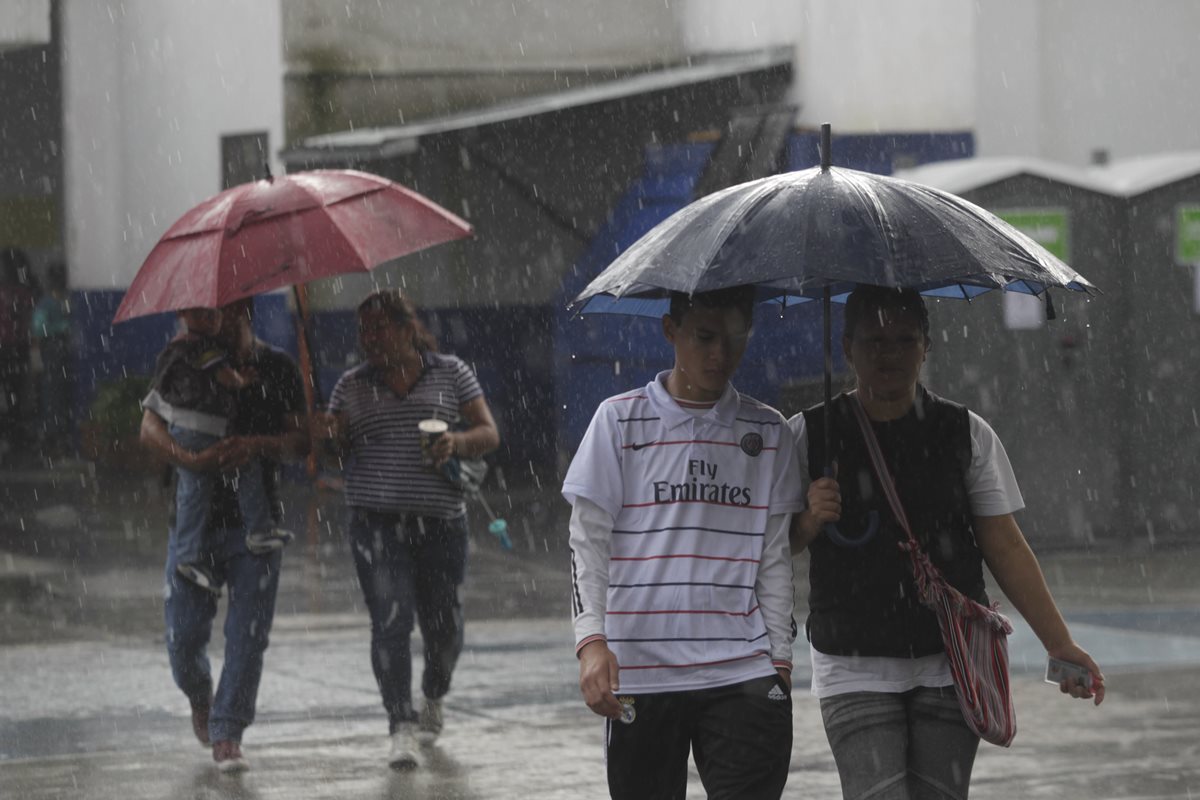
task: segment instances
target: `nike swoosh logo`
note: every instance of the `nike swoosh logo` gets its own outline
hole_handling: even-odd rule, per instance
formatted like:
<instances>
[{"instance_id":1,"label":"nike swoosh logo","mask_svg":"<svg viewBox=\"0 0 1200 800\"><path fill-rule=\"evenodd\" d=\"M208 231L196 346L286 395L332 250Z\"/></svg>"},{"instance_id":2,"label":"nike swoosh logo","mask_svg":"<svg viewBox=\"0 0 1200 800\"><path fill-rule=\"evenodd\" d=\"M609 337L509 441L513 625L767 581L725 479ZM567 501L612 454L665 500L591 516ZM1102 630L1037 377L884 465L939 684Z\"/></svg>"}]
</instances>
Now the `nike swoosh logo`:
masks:
<instances>
[{"instance_id":1,"label":"nike swoosh logo","mask_svg":"<svg viewBox=\"0 0 1200 800\"><path fill-rule=\"evenodd\" d=\"M635 443L630 446L630 449L636 451L657 443L655 442L647 442L643 443Z\"/></svg>"}]
</instances>

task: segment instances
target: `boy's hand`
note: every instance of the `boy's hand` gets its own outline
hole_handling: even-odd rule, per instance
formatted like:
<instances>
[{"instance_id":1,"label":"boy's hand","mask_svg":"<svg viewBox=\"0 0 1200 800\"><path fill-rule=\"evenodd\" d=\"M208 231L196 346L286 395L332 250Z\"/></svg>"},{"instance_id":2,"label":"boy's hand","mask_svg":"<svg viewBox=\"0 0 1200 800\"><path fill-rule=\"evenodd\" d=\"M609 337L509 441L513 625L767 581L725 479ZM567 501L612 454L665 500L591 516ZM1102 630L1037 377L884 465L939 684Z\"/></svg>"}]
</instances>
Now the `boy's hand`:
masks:
<instances>
[{"instance_id":1,"label":"boy's hand","mask_svg":"<svg viewBox=\"0 0 1200 800\"><path fill-rule=\"evenodd\" d=\"M587 706L596 714L615 720L621 716L622 708L615 695L619 688L619 667L616 657L601 639L586 644L578 653L580 664L580 688Z\"/></svg>"}]
</instances>

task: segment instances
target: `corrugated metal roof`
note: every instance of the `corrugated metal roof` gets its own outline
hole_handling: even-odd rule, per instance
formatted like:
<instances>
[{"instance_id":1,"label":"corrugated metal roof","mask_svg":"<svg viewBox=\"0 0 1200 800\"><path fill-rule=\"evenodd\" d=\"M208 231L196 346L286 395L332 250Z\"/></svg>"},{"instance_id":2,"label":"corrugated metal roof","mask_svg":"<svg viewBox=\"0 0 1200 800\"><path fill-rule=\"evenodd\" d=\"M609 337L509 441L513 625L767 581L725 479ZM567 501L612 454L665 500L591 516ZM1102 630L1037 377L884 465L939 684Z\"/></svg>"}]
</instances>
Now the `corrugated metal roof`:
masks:
<instances>
[{"instance_id":1,"label":"corrugated metal roof","mask_svg":"<svg viewBox=\"0 0 1200 800\"><path fill-rule=\"evenodd\" d=\"M1091 168L1089 172L1110 185L1113 192L1128 197L1135 196L1181 180L1200 175L1200 150L1143 156L1117 160L1106 165Z\"/></svg>"},{"instance_id":2,"label":"corrugated metal roof","mask_svg":"<svg viewBox=\"0 0 1200 800\"><path fill-rule=\"evenodd\" d=\"M1018 157L985 157L948 160L897 171L895 176L956 194L960 194L1021 175L1038 177L1104 194L1114 195L1121 194L1109 179L1092 171L1041 159Z\"/></svg>"},{"instance_id":3,"label":"corrugated metal roof","mask_svg":"<svg viewBox=\"0 0 1200 800\"><path fill-rule=\"evenodd\" d=\"M452 114L402 125L340 132L309 137L281 154L285 162L314 162L352 158L384 158L414 152L421 137L436 134L479 127L608 101L653 92L657 92L789 65L793 62L793 48L785 46L743 53L689 59L688 63L578 89L536 96L477 110Z\"/></svg>"},{"instance_id":4,"label":"corrugated metal roof","mask_svg":"<svg viewBox=\"0 0 1200 800\"><path fill-rule=\"evenodd\" d=\"M967 192L1023 174L1043 178L1115 197L1133 197L1200 174L1200 151L1187 151L1135 157L1114 161L1106 165L1081 168L1041 159L1018 157L970 158L938 162L896 172L896 176L956 194Z\"/></svg>"}]
</instances>

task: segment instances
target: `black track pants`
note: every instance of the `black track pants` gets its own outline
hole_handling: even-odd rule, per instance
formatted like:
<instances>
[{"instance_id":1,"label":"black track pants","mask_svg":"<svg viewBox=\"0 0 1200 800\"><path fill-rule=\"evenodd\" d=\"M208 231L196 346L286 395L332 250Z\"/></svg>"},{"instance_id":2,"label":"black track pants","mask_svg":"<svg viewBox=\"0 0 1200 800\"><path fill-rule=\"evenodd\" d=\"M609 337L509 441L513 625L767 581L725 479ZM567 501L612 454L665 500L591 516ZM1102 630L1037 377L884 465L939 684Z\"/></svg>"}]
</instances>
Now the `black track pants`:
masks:
<instances>
[{"instance_id":1,"label":"black track pants","mask_svg":"<svg viewBox=\"0 0 1200 800\"><path fill-rule=\"evenodd\" d=\"M789 689L777 675L712 689L640 695L617 695L632 708L631 721L606 721L606 758L610 796L616 800L682 800L686 793L688 753L690 749L709 799L778 800L788 777L792 740L792 707Z\"/></svg>"}]
</instances>

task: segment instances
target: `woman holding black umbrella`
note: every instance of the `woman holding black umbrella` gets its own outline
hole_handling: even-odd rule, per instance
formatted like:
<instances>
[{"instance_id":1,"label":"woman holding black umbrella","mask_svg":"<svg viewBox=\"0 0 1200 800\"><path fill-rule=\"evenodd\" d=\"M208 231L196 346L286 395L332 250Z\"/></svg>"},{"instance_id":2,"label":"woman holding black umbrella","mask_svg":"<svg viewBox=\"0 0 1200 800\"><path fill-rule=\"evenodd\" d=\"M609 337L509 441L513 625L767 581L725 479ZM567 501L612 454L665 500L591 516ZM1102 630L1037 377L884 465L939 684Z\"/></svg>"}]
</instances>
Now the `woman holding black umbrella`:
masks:
<instances>
[{"instance_id":1,"label":"woman holding black umbrella","mask_svg":"<svg viewBox=\"0 0 1200 800\"><path fill-rule=\"evenodd\" d=\"M1024 506L1004 448L988 424L966 408L938 397L919 384L920 370L930 346L928 315L917 291L862 286L851 293L845 308L844 353L856 376L857 390L832 399L830 444L838 478L821 477L826 455L822 430L827 409L822 404L789 420L812 482L808 490L809 508L793 523L793 551L810 548L810 615L807 622L813 665L812 691L817 697L846 798L966 798L979 739L963 720L935 613L921 604L908 557L899 546L907 540L883 496L853 404L861 403L893 479L901 505L923 549L955 589L987 606L982 567L985 562L1002 590L1034 630L1050 656L1086 667L1093 685L1063 681L1062 691L1100 703L1104 696L1103 677L1097 664L1073 639L1050 594L1040 568L1012 514ZM841 534L823 535L823 526L837 521ZM867 521L872 513L880 522L877 527Z\"/></svg>"}]
</instances>

